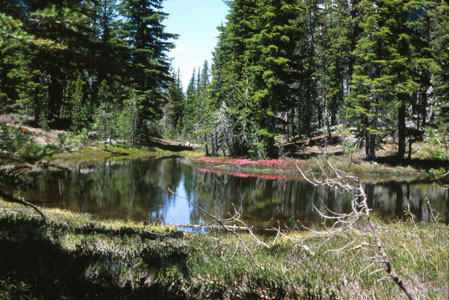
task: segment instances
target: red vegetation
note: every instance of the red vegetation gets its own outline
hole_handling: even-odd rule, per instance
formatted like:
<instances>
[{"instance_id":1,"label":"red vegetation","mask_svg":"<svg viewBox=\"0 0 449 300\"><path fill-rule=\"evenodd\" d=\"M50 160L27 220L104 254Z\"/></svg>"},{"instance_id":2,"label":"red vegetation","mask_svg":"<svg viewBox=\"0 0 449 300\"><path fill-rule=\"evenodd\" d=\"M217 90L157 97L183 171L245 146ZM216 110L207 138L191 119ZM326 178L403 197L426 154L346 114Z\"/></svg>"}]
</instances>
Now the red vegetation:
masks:
<instances>
[{"instance_id":1,"label":"red vegetation","mask_svg":"<svg viewBox=\"0 0 449 300\"><path fill-rule=\"evenodd\" d=\"M284 167L288 166L288 162L285 161L281 159L264 160L254 161L247 159L232 159L228 160L218 159L214 159L207 157L202 157L198 158L193 161L208 163L222 163L227 165L244 166L249 166L272 167Z\"/></svg>"},{"instance_id":2,"label":"red vegetation","mask_svg":"<svg viewBox=\"0 0 449 300\"><path fill-rule=\"evenodd\" d=\"M202 172L208 173L212 173L222 175L228 175L243 178L247 178L252 177L265 179L270 180L282 180L293 179L297 179L299 178L288 177L285 175L271 175L263 174L249 173L235 172L222 170L203 168L195 168L195 170Z\"/></svg>"},{"instance_id":3,"label":"red vegetation","mask_svg":"<svg viewBox=\"0 0 449 300\"><path fill-rule=\"evenodd\" d=\"M261 178L271 180L297 180L302 178L299 176L272 174L264 174L253 172L251 172L251 169L256 170L260 168L262 169L271 168L279 170L283 170L287 168L294 169L296 168L293 161L289 162L280 159L264 160L254 161L247 159L235 159L217 158L201 157L192 161L218 166L217 165L230 167L230 170L225 170L213 168L196 168L197 171L228 175L244 178L251 177ZM240 167L250 167L249 170L241 171L233 171L233 167L239 168Z\"/></svg>"}]
</instances>

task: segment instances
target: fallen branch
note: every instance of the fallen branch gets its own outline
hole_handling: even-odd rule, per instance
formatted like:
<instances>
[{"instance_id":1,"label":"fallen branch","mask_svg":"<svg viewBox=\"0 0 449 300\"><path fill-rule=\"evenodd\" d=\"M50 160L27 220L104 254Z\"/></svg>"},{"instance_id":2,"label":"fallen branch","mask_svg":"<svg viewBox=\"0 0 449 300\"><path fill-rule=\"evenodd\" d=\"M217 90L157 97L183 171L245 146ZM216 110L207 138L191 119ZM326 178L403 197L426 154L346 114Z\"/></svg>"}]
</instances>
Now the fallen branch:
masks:
<instances>
[{"instance_id":1,"label":"fallen branch","mask_svg":"<svg viewBox=\"0 0 449 300\"><path fill-rule=\"evenodd\" d=\"M193 204L195 205L193 206L197 208L201 211L207 216L212 219L216 221L223 229L237 237L237 238L244 248L257 268L261 268L257 260L247 245L241 238L239 234L230 226L225 225L221 219L215 216L208 213L205 209L198 205ZM190 200L188 198L178 195L169 188L168 187L169 192L178 197L182 198L186 200ZM249 232L250 231L252 230L248 228Z\"/></svg>"},{"instance_id":2,"label":"fallen branch","mask_svg":"<svg viewBox=\"0 0 449 300\"><path fill-rule=\"evenodd\" d=\"M12 203L16 203L29 207L33 208L38 214L40 214L44 221L46 222L46 217L42 211L37 207L33 204L24 200L24 199L15 198L15 197L4 192L0 190L0 197L1 197L6 201Z\"/></svg>"},{"instance_id":3,"label":"fallen branch","mask_svg":"<svg viewBox=\"0 0 449 300\"><path fill-rule=\"evenodd\" d=\"M183 224L166 224L173 226L181 228L185 228L196 229L200 230L203 229L215 230L219 230L223 229L223 226L219 225L203 225ZM247 231L252 230L258 232L262 231L269 232L275 232L278 230L271 228L258 228L260 227L254 228L245 226L227 225L223 225L228 229L238 231Z\"/></svg>"},{"instance_id":4,"label":"fallen branch","mask_svg":"<svg viewBox=\"0 0 449 300\"><path fill-rule=\"evenodd\" d=\"M320 216L326 220L333 220L333 225L328 232L330 236L335 234L333 228L338 224L342 224L353 229L353 225L363 217L367 220L371 233L376 242L374 246L377 250L378 255L378 259L370 263L383 264L383 269L387 272L388 276L382 279L388 278L394 281L397 285L407 296L411 300L418 300L416 294L395 272L383 246L379 231L372 219L370 213L371 209L368 207L367 196L361 182L357 178L339 170L335 167L326 159L328 167L327 172L320 166L324 180L318 180L312 175L312 179L307 177L300 167L296 163L296 168L305 180L316 187L319 186L327 186L341 193L346 192L352 196L352 212L347 214L334 214L328 215L317 209ZM341 248L333 250L338 252L343 250L354 243L353 241ZM377 273L378 270L370 273L371 275Z\"/></svg>"},{"instance_id":5,"label":"fallen branch","mask_svg":"<svg viewBox=\"0 0 449 300\"><path fill-rule=\"evenodd\" d=\"M424 200L427 208L435 224L439 226L438 218L437 217L433 212L433 210L430 204L430 200L426 197Z\"/></svg>"}]
</instances>

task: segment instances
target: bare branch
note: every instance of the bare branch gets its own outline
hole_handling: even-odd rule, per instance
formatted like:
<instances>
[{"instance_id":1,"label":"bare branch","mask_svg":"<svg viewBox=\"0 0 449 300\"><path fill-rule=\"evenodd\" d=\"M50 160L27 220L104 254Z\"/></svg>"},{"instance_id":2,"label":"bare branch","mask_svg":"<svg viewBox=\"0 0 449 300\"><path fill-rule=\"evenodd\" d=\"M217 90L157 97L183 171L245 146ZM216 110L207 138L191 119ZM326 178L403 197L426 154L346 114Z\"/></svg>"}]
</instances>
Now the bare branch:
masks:
<instances>
[{"instance_id":1,"label":"bare branch","mask_svg":"<svg viewBox=\"0 0 449 300\"><path fill-rule=\"evenodd\" d=\"M239 234L230 226L226 226L223 222L223 220L215 216L208 213L205 209L198 205L193 204L195 205L193 206L197 208L201 211L207 216L212 219L216 221L223 229L237 237L237 238L244 248L246 252L247 252L254 264L257 268L261 268L257 260L247 245L241 238ZM178 195L169 188L168 189L170 192L178 197L188 200L187 198L182 196Z\"/></svg>"},{"instance_id":2,"label":"bare branch","mask_svg":"<svg viewBox=\"0 0 449 300\"><path fill-rule=\"evenodd\" d=\"M24 200L24 199L15 198L15 197L4 192L0 190L0 197L2 197L5 201L13 203L17 203L25 206L33 208L43 219L46 223L46 218L43 212L37 207L33 204Z\"/></svg>"},{"instance_id":3,"label":"bare branch","mask_svg":"<svg viewBox=\"0 0 449 300\"><path fill-rule=\"evenodd\" d=\"M390 261L384 249L378 228L374 223L370 214L371 209L368 206L366 194L362 184L357 177L349 175L344 172L339 170L326 158L328 168L326 170L320 165L324 180L316 180L312 172L312 179L308 178L296 163L296 167L304 179L316 187L321 186L326 186L337 189L340 192L346 192L352 196L351 206L353 212L346 214L336 214L330 211L329 215L325 214L315 207L320 216L325 219L333 220L334 223L328 233L331 236L335 234L334 228L342 224L349 228L353 228L356 222L363 217L367 220L371 233L376 242L375 246L378 254L374 260L368 260L372 263L361 272L365 271L375 264L382 264L383 268L370 273L372 275L383 270L387 272L388 276L386 277L394 281L403 291L409 299L414 300L418 299L415 292L397 275L393 269ZM356 242L354 240L339 249L327 250L326 252L337 251L343 251ZM329 237L321 245L328 241Z\"/></svg>"},{"instance_id":4,"label":"bare branch","mask_svg":"<svg viewBox=\"0 0 449 300\"><path fill-rule=\"evenodd\" d=\"M434 214L432 209L430 205L430 201L426 196L425 201L426 205L429 211L434 222L434 223L438 225L438 221L435 215ZM449 172L447 173L448 175L449 173Z\"/></svg>"},{"instance_id":5,"label":"bare branch","mask_svg":"<svg viewBox=\"0 0 449 300\"><path fill-rule=\"evenodd\" d=\"M326 254L330 252L340 252L346 249L350 246L354 244L356 241L354 240L344 246L338 249L331 249L324 252L324 254Z\"/></svg>"}]
</instances>

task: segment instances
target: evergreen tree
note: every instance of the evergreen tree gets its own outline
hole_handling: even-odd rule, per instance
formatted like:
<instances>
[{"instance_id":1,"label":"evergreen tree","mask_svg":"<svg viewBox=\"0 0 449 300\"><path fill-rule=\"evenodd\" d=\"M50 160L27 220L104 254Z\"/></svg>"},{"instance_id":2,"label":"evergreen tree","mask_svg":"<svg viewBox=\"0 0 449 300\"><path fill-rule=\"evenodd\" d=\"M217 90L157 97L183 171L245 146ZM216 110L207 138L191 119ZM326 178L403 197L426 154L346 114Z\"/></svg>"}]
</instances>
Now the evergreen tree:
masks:
<instances>
[{"instance_id":1,"label":"evergreen tree","mask_svg":"<svg viewBox=\"0 0 449 300\"><path fill-rule=\"evenodd\" d=\"M282 143L298 137L311 135L315 130L325 128L330 133L332 126L342 122L360 129L359 134L365 138L367 158L376 158L376 144L386 136L398 141L398 159L404 159L407 140L410 158L413 143L421 138L424 128L431 126L446 134L449 126L448 7L447 1L438 2L425 0L400 1L386 0L236 0L227 2L230 8L226 23L219 27L220 35L211 66L206 63L194 72L184 96L179 76L171 73L167 52L173 47L171 40L176 36L166 33L162 23L166 15L162 11L162 0L30 1L3 1L0 10L0 102L18 105L17 111L32 116L36 125L45 127L60 124L77 132L89 128L96 128L105 137L144 142L152 126L160 124L163 109L166 134L172 137L182 136L203 143L209 152L216 154L220 151L233 156L277 157Z\"/></svg>"},{"instance_id":2,"label":"evergreen tree","mask_svg":"<svg viewBox=\"0 0 449 300\"><path fill-rule=\"evenodd\" d=\"M173 48L173 44L168 41L176 36L174 35L165 33L162 22L167 15L161 11L161 7L162 0L123 0L121 3L121 12L125 19L127 34L130 40L131 62L130 70L139 96L142 100L139 111L139 117L138 136L143 139L149 133L145 131L146 122L153 121L161 117L162 109L165 103L165 98L162 93L162 89L167 88L171 79L170 74L170 66L166 52Z\"/></svg>"},{"instance_id":3,"label":"evergreen tree","mask_svg":"<svg viewBox=\"0 0 449 300\"><path fill-rule=\"evenodd\" d=\"M195 105L197 94L196 77L196 73L194 68L191 78L187 87L185 103L184 108L183 133L185 137L193 138L192 134L194 130L195 114Z\"/></svg>"},{"instance_id":4,"label":"evergreen tree","mask_svg":"<svg viewBox=\"0 0 449 300\"><path fill-rule=\"evenodd\" d=\"M436 69L432 74L435 74L435 78L436 108L438 114L438 118L436 121L438 128L438 130L442 135L444 139L447 151L447 146L449 138L449 4L443 1L434 8L434 13L431 17L435 20L434 31L435 31L432 35L436 37L432 42L432 46L435 60L437 64ZM430 109L427 107L423 107L423 109Z\"/></svg>"},{"instance_id":5,"label":"evergreen tree","mask_svg":"<svg viewBox=\"0 0 449 300\"><path fill-rule=\"evenodd\" d=\"M296 0L277 0L275 1L260 1L259 6L256 12L257 16L255 23L258 32L250 42L256 50L253 55L256 60L251 67L255 92L252 99L257 108L257 122L259 126L258 134L263 151L263 156L273 157L277 156L274 146L274 139L279 132L278 123L280 122L279 113L292 107L292 96L296 93L293 84L297 78L298 68L297 64L299 57L296 51L296 41L300 39L302 33L296 22L302 10Z\"/></svg>"},{"instance_id":6,"label":"evergreen tree","mask_svg":"<svg viewBox=\"0 0 449 300\"><path fill-rule=\"evenodd\" d=\"M87 116L87 110L85 105L83 88L85 84L80 75L75 82L71 88L69 95L71 95L72 101L72 106L71 115L73 131L78 133L84 128L86 128Z\"/></svg>"},{"instance_id":7,"label":"evergreen tree","mask_svg":"<svg viewBox=\"0 0 449 300\"><path fill-rule=\"evenodd\" d=\"M173 73L173 80L168 89L167 94L167 103L169 130L168 129L170 137L179 137L182 133L183 126L184 122L184 105L185 99L181 81L180 77L180 73L178 69L177 74Z\"/></svg>"},{"instance_id":8,"label":"evergreen tree","mask_svg":"<svg viewBox=\"0 0 449 300\"><path fill-rule=\"evenodd\" d=\"M205 147L205 151L206 155L209 155L209 149L208 145L209 141L209 136L211 132L211 120L212 116L210 83L210 77L209 66L207 61L205 61L202 68L200 76L198 76L197 94L196 101L196 108L197 116L195 124L195 130L200 140L204 143Z\"/></svg>"}]
</instances>

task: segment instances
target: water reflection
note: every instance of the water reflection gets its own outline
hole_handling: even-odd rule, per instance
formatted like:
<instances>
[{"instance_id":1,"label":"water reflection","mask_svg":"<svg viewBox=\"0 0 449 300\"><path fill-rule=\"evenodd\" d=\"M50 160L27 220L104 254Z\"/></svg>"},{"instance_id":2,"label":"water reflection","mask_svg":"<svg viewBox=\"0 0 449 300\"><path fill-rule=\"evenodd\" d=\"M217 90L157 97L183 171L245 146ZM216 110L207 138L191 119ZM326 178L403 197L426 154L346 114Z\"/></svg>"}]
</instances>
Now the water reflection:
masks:
<instances>
[{"instance_id":1,"label":"water reflection","mask_svg":"<svg viewBox=\"0 0 449 300\"><path fill-rule=\"evenodd\" d=\"M277 226L278 221L291 223L294 219L306 224L321 221L314 207L322 210L329 209L336 212L348 212L351 208L349 195L339 195L336 190L322 187L316 188L304 181L286 180L275 180L253 177L241 177L215 173L193 168L181 159L150 159L121 162L109 161L93 164L82 164L71 170L49 171L28 175L32 188L20 192L26 199L45 207L56 207L84 213L89 213L102 218L117 218L149 223L202 224L206 221L201 213L195 208L194 204L204 207L208 212L217 216L226 217L236 209L242 212L242 217L248 224L258 226ZM369 183L365 185L369 203L375 213L387 220L403 217L407 202L419 221L431 219L424 198L430 198L431 206L439 212L444 222L449 222L449 197L448 192L428 184L414 184L391 182L379 184ZM169 193L169 188L175 191L176 195Z\"/></svg>"}]
</instances>

